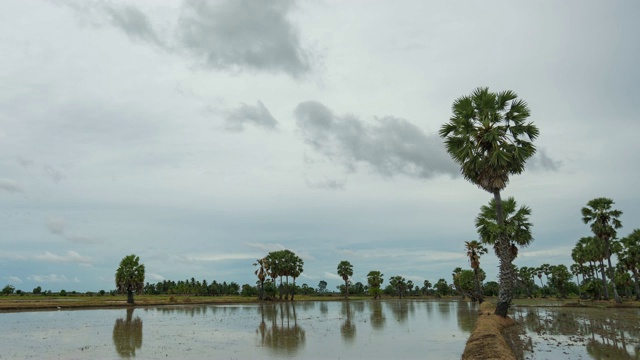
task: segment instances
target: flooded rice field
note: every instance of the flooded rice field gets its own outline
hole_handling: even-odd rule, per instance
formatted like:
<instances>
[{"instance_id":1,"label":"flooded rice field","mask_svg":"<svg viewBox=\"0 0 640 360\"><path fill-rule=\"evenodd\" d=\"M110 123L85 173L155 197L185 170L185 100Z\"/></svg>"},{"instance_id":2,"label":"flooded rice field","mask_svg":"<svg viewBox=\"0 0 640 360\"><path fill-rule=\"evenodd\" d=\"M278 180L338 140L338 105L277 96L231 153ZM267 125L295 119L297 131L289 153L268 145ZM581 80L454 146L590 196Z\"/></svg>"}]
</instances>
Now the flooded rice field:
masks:
<instances>
[{"instance_id":1,"label":"flooded rice field","mask_svg":"<svg viewBox=\"0 0 640 360\"><path fill-rule=\"evenodd\" d=\"M1 349L0 357L14 359L37 358L209 358L234 359L260 358L333 359L374 358L460 358L467 338L475 325L477 314L475 306L467 302L449 301L402 301L299 302L240 305L217 305L169 306L146 308L0 313Z\"/></svg>"},{"instance_id":2,"label":"flooded rice field","mask_svg":"<svg viewBox=\"0 0 640 360\"><path fill-rule=\"evenodd\" d=\"M170 306L122 309L16 312L0 313L0 358L14 359L45 358L49 359L90 358L210 358L233 359L259 358L332 359L376 358L428 358L459 359L477 320L477 307L471 303L457 301L389 300L385 301L346 301L219 305ZM511 335L519 359L535 360L548 359L640 359L640 309L608 309L541 307L514 307L509 314L521 325L512 328Z\"/></svg>"},{"instance_id":3,"label":"flooded rice field","mask_svg":"<svg viewBox=\"0 0 640 360\"><path fill-rule=\"evenodd\" d=\"M519 328L513 329L521 339L521 346L518 350L520 358L531 360L552 359L574 360L579 359L640 359L640 309L626 308L621 309L611 308L568 308L538 307L522 308L516 307L510 311L510 315L520 324Z\"/></svg>"}]
</instances>

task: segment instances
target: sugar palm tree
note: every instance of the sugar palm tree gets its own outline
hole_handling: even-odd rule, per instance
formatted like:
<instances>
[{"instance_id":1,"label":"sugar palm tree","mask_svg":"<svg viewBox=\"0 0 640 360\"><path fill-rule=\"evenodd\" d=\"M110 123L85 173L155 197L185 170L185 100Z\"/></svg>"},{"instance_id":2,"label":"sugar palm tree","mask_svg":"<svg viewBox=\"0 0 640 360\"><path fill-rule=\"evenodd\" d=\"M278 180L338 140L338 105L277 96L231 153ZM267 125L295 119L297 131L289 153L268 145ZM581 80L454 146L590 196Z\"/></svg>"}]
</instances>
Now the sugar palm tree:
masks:
<instances>
[{"instance_id":1,"label":"sugar palm tree","mask_svg":"<svg viewBox=\"0 0 640 360\"><path fill-rule=\"evenodd\" d=\"M500 261L500 290L496 313L505 318L513 296L513 287L515 276L510 261L511 257L510 240L503 229L504 221L501 192L507 185L511 175L519 174L524 171L526 162L536 151L533 141L539 134L538 128L530 122L526 122L530 112L526 102L517 98L516 94L510 90L494 93L485 88L477 88L468 96L464 96L455 100L452 107L453 114L449 122L442 126L439 133L444 140L447 151L455 162L459 164L464 178L494 196L498 235L495 239L495 248Z\"/></svg>"},{"instance_id":2,"label":"sugar palm tree","mask_svg":"<svg viewBox=\"0 0 640 360\"><path fill-rule=\"evenodd\" d=\"M383 282L383 278L384 274L379 271L373 270L368 273L367 277L367 281L369 286L369 291L372 296L376 299L380 297L381 292L380 288Z\"/></svg>"},{"instance_id":3,"label":"sugar palm tree","mask_svg":"<svg viewBox=\"0 0 640 360\"><path fill-rule=\"evenodd\" d=\"M518 255L518 247L527 247L533 240L531 229L532 225L529 220L531 210L526 206L518 206L514 198L510 197L502 202L502 224L499 224L496 210L496 199L491 199L488 205L482 205L480 212L476 218L475 225L482 243L494 246L496 253L500 258L501 265L504 262L509 264L511 269L507 272L515 274L513 268L513 261ZM506 255L498 245L500 241L504 242L507 249ZM514 275L512 282L509 286L509 294L512 294L512 289L513 285L516 281L517 277ZM510 297L507 304L507 310L511 299ZM500 286L501 289L506 286L501 283ZM499 301L507 301L500 298L499 292ZM498 307L495 312L498 314Z\"/></svg>"},{"instance_id":4,"label":"sugar palm tree","mask_svg":"<svg viewBox=\"0 0 640 360\"><path fill-rule=\"evenodd\" d=\"M636 229L629 235L621 239L620 244L622 245L621 249L618 253L619 258L626 268L632 272L634 279L635 294L636 294L635 300L640 300L640 292L639 271L638 267L640 266L640 229Z\"/></svg>"},{"instance_id":5,"label":"sugar palm tree","mask_svg":"<svg viewBox=\"0 0 640 360\"><path fill-rule=\"evenodd\" d=\"M342 261L338 264L337 268L337 272L339 276L343 279L345 283L346 297L347 299L349 295L349 279L353 274L353 268L349 261Z\"/></svg>"},{"instance_id":6,"label":"sugar palm tree","mask_svg":"<svg viewBox=\"0 0 640 360\"><path fill-rule=\"evenodd\" d=\"M474 276L476 295L479 303L483 303L483 296L478 275L478 271L480 267L480 256L487 253L487 249L477 240L470 241L465 241L465 248L467 252L467 256L469 259L470 265L474 272Z\"/></svg>"},{"instance_id":7,"label":"sugar palm tree","mask_svg":"<svg viewBox=\"0 0 640 360\"><path fill-rule=\"evenodd\" d=\"M266 262L267 262L266 258L261 258L263 259L257 259L253 266L259 266L259 268L254 272L257 276L259 280L260 284L260 293L259 298L260 300L264 300L264 283L267 276L267 272L265 268L266 266Z\"/></svg>"},{"instance_id":8,"label":"sugar palm tree","mask_svg":"<svg viewBox=\"0 0 640 360\"><path fill-rule=\"evenodd\" d=\"M616 230L622 227L622 223L619 219L623 212L612 208L613 200L606 198L596 198L589 201L586 206L581 209L582 219L585 224L590 224L591 229L595 236L604 244L605 256L608 262L608 275L609 279L613 284L614 298L617 303L622 302L615 285L614 276L614 270L611 262L612 248L611 242L616 238L617 234Z\"/></svg>"},{"instance_id":9,"label":"sugar palm tree","mask_svg":"<svg viewBox=\"0 0 640 360\"><path fill-rule=\"evenodd\" d=\"M145 269L144 264L140 264L138 256L132 254L124 257L121 261L115 275L115 281L117 289L119 292L127 294L127 304L134 304L134 293L141 293L144 287Z\"/></svg>"}]
</instances>

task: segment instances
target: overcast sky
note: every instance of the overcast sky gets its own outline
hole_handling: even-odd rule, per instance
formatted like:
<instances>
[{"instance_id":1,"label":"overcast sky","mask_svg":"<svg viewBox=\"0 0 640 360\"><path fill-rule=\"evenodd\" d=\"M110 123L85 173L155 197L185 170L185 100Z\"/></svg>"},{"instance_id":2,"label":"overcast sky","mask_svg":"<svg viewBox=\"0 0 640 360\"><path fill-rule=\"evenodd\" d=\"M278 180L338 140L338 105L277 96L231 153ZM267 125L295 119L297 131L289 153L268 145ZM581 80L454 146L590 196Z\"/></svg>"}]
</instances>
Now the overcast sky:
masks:
<instances>
[{"instance_id":1,"label":"overcast sky","mask_svg":"<svg viewBox=\"0 0 640 360\"><path fill-rule=\"evenodd\" d=\"M530 105L532 121L539 127L538 152L522 175L513 177L503 194L531 207L534 241L514 262L519 266L571 263L570 252L578 238L589 235L589 227L581 223L580 210L593 197L611 197L622 214L621 237L640 227L640 153L637 103L640 96L640 3L633 1L488 1L248 1L244 0L126 1L0 0L0 282L29 292L34 288L90 291L115 289L114 273L122 257L134 253L142 258L148 282L191 278L255 284L252 263L272 250L291 249L305 260L304 272L298 282L314 287L324 279L332 290L342 281L335 275L338 262L348 259L354 266L353 281L365 282L369 270L381 270L386 278L399 274L419 284L444 278L450 283L454 267L468 268L463 241L477 239L473 218L492 196L463 179L436 132L449 119L453 100L483 85L494 91L513 90ZM497 260L492 251L480 260L490 280L497 280Z\"/></svg>"}]
</instances>

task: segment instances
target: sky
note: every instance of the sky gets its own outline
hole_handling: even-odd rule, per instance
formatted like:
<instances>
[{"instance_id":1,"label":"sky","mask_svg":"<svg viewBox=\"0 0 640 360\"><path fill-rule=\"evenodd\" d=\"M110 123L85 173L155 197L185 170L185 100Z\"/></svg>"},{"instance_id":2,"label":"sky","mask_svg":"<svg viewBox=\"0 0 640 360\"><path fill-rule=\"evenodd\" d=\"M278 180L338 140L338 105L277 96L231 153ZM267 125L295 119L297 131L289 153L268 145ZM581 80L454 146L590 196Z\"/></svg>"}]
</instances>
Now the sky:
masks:
<instances>
[{"instance_id":1,"label":"sky","mask_svg":"<svg viewBox=\"0 0 640 360\"><path fill-rule=\"evenodd\" d=\"M533 244L521 250L515 265L572 264L570 253L578 238L591 235L579 212L594 197L609 197L622 212L620 238L640 226L640 153L637 103L640 93L638 1L488 1L357 1L141 0L137 1L25 0L0 2L0 286L10 284L27 292L40 285L44 290L91 291L115 289L114 275L122 257L135 253L146 267L146 282L191 279L255 284L253 262L273 250L290 249L304 260L304 272L296 282L314 287L324 279L332 290L343 281L335 274L339 261L350 260L354 269L353 282L364 282L369 270L380 270L386 279L397 274L418 284L443 278L450 282L453 268L469 268L463 242L478 239L473 220L492 196L462 178L437 133L450 118L453 100L483 86L493 91L512 90L530 106L532 122L540 129L536 155L528 161L525 173L512 177L503 194L532 209ZM480 258L488 281L497 280L497 258L492 251Z\"/></svg>"}]
</instances>

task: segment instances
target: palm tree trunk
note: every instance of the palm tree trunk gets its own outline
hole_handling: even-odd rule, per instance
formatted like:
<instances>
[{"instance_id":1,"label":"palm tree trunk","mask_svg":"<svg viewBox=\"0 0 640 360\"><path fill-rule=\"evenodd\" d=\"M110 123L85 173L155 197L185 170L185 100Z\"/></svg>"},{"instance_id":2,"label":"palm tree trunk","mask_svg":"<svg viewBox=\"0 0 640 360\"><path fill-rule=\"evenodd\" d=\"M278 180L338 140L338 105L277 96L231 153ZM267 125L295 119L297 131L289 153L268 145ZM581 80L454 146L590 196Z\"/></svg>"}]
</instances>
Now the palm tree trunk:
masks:
<instances>
[{"instance_id":1,"label":"palm tree trunk","mask_svg":"<svg viewBox=\"0 0 640 360\"><path fill-rule=\"evenodd\" d=\"M638 274L638 270L635 266L632 270L635 282L634 284L635 288L635 299L636 301L640 300L640 287Z\"/></svg>"},{"instance_id":2,"label":"palm tree trunk","mask_svg":"<svg viewBox=\"0 0 640 360\"><path fill-rule=\"evenodd\" d=\"M483 301L483 294L480 286L480 282L478 276L478 271L477 267L474 267L475 283L477 300L480 305Z\"/></svg>"},{"instance_id":3,"label":"palm tree trunk","mask_svg":"<svg viewBox=\"0 0 640 360\"><path fill-rule=\"evenodd\" d=\"M133 290L129 289L127 291L127 303L130 304L134 304Z\"/></svg>"},{"instance_id":4,"label":"palm tree trunk","mask_svg":"<svg viewBox=\"0 0 640 360\"><path fill-rule=\"evenodd\" d=\"M606 271L605 271L603 259L600 259L600 271L602 279L602 281L604 289L604 300L609 300L609 295L608 286L606 278Z\"/></svg>"},{"instance_id":5,"label":"palm tree trunk","mask_svg":"<svg viewBox=\"0 0 640 360\"><path fill-rule=\"evenodd\" d=\"M497 240L495 245L499 258L499 281L500 279L498 301L496 308L495 314L506 318L513 295L512 293L515 274L511 262L511 255L509 249L509 240L501 233ZM504 224L503 210L501 198L499 189L493 191L496 207L496 217L497 221L502 233L502 228Z\"/></svg>"},{"instance_id":6,"label":"palm tree trunk","mask_svg":"<svg viewBox=\"0 0 640 360\"><path fill-rule=\"evenodd\" d=\"M612 283L613 287L614 296L615 302L619 304L623 302L622 301L618 293L617 288L614 277L615 277L614 269L613 269L611 261L611 253L609 247L609 241L607 241L607 256L609 271L609 277Z\"/></svg>"}]
</instances>

